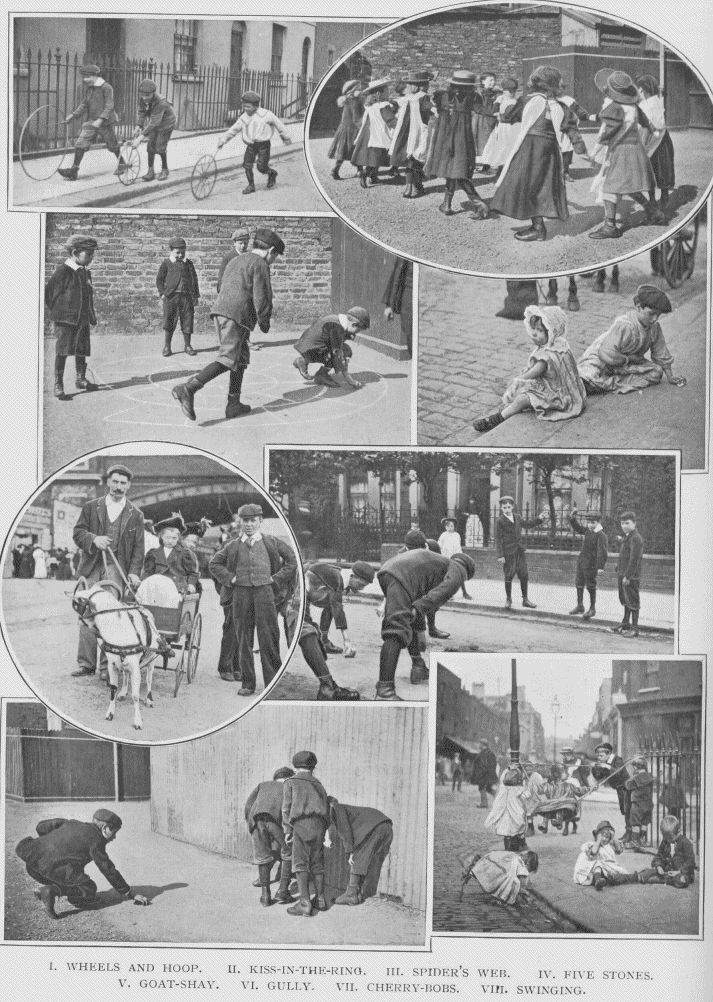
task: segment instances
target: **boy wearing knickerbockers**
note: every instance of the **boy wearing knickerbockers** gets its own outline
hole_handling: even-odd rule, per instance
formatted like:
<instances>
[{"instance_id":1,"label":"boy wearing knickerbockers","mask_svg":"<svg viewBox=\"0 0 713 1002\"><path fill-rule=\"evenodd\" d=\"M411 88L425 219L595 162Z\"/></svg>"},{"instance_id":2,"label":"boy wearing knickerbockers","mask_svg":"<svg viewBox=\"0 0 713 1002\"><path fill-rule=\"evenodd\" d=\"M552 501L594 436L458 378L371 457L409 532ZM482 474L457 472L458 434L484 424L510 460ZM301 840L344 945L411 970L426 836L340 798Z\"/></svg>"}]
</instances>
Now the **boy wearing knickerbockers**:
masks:
<instances>
[{"instance_id":1,"label":"boy wearing knickerbockers","mask_svg":"<svg viewBox=\"0 0 713 1002\"><path fill-rule=\"evenodd\" d=\"M100 76L100 67L94 63L82 66L80 72L85 89L83 99L76 109L65 118L64 124L68 124L79 117L83 119L80 133L75 143L73 166L58 169L58 174L68 180L77 180L79 167L86 152L98 141L103 142L119 161L113 174L121 176L129 167L122 158L119 144L114 127L118 120L114 105L114 94L112 86Z\"/></svg>"},{"instance_id":2,"label":"boy wearing knickerbockers","mask_svg":"<svg viewBox=\"0 0 713 1002\"><path fill-rule=\"evenodd\" d=\"M68 239L65 249L69 252L67 259L55 269L45 287L45 307L49 311L54 323L56 338L54 396L60 399L64 398L64 386L63 379L67 356L75 355L76 389L95 390L97 386L86 379L87 358L91 353L90 330L97 322L94 304L92 281L89 268L98 245L95 239L85 234L75 234Z\"/></svg>"},{"instance_id":3,"label":"boy wearing knickerbockers","mask_svg":"<svg viewBox=\"0 0 713 1002\"><path fill-rule=\"evenodd\" d=\"M345 314L332 315L321 318L308 328L294 345L299 357L292 363L305 381L313 382L319 385L338 388L340 384L329 375L331 369L342 375L347 385L354 389L360 389L362 384L352 378L348 371L349 361L352 355L351 347L346 342L354 339L359 332L368 329L370 325L370 317L368 312L359 306L354 306ZM308 365L313 362L322 364L320 368L313 376L309 376Z\"/></svg>"},{"instance_id":4,"label":"boy wearing knickerbockers","mask_svg":"<svg viewBox=\"0 0 713 1002\"><path fill-rule=\"evenodd\" d=\"M291 865L292 850L286 843L282 823L283 783L295 774L289 767L282 767L274 773L272 781L260 783L249 795L244 808L245 818L252 840L254 864L258 866L258 879L257 886L261 887L260 903L265 908L274 903L283 904L291 903L293 899L288 891L292 874ZM273 900L270 889L271 867L276 860L280 860L280 883L278 891ZM272 849L277 845L277 853Z\"/></svg>"},{"instance_id":5,"label":"boy wearing knickerbockers","mask_svg":"<svg viewBox=\"0 0 713 1002\"><path fill-rule=\"evenodd\" d=\"M570 524L575 533L584 537L577 563L575 584L577 595L576 607L570 611L570 615L583 615L583 619L592 619L596 613L597 578L605 567L608 555L608 539L602 528L599 513L591 511L584 514L584 525L577 518L577 509L573 508L569 517ZM583 601L585 586L588 591L590 599L590 608L585 612Z\"/></svg>"},{"instance_id":6,"label":"boy wearing knickerbockers","mask_svg":"<svg viewBox=\"0 0 713 1002\"><path fill-rule=\"evenodd\" d=\"M510 496L502 496L500 500L500 514L496 520L495 533L498 561L503 564L506 598L505 608L512 608L512 581L515 576L519 577L522 595L522 606L528 608L537 608L528 598L528 582L529 578L525 548L522 538L522 529L535 528L548 517L544 511L537 519L525 520L514 511L514 499Z\"/></svg>"},{"instance_id":7,"label":"boy wearing knickerbockers","mask_svg":"<svg viewBox=\"0 0 713 1002\"><path fill-rule=\"evenodd\" d=\"M342 804L329 796L330 820L343 847L348 856L350 874L348 887L344 893L335 899L335 905L357 906L363 902L363 889L375 893L383 863L388 855L393 838L393 824L390 818L375 808Z\"/></svg>"},{"instance_id":8,"label":"boy wearing knickerbockers","mask_svg":"<svg viewBox=\"0 0 713 1002\"><path fill-rule=\"evenodd\" d=\"M257 92L247 91L241 97L243 112L234 124L218 141L218 150L237 135L241 134L246 147L244 156L243 165L248 183L242 194L255 193L254 176L254 166L262 174L268 174L266 188L271 189L275 186L278 172L269 165L271 150L271 139L276 130L285 145L291 144L292 140L280 119L267 109L260 107L261 99Z\"/></svg>"},{"instance_id":9,"label":"boy wearing knickerbockers","mask_svg":"<svg viewBox=\"0 0 713 1002\"><path fill-rule=\"evenodd\" d=\"M195 306L200 298L200 294L197 275L192 261L186 258L186 241L181 237L173 237L169 243L170 256L163 260L157 273L156 284L163 308L163 325L165 341L162 353L164 357L172 356L171 341L179 319L183 335L186 355L193 356L197 354L191 343L193 331Z\"/></svg>"},{"instance_id":10,"label":"boy wearing knickerbockers","mask_svg":"<svg viewBox=\"0 0 713 1002\"><path fill-rule=\"evenodd\" d=\"M617 570L620 602L624 608L624 617L619 627L610 627L610 631L629 638L638 637L638 624L640 608L640 578L644 549L643 540L636 527L636 514L632 511L625 511L620 518L622 533Z\"/></svg>"},{"instance_id":11,"label":"boy wearing knickerbockers","mask_svg":"<svg viewBox=\"0 0 713 1002\"><path fill-rule=\"evenodd\" d=\"M147 183L157 178L153 168L156 154L161 158L162 168L158 176L159 181L167 179L169 175L167 156L167 147L177 121L174 109L170 102L158 92L154 81L145 78L139 85L138 124L134 131L133 147L137 149L143 139L147 140L147 151L148 169L142 180Z\"/></svg>"},{"instance_id":12,"label":"boy wearing knickerbockers","mask_svg":"<svg viewBox=\"0 0 713 1002\"><path fill-rule=\"evenodd\" d=\"M315 902L317 911L325 911L327 907L324 891L324 838L329 822L328 796L323 786L312 774L317 764L317 756L312 751L302 751L295 754L292 761L296 774L283 783L282 822L286 841L292 850L292 868L298 883L299 899L293 906L287 909L287 913L294 916L311 917L314 913L309 891L311 877L318 893Z\"/></svg>"}]
</instances>

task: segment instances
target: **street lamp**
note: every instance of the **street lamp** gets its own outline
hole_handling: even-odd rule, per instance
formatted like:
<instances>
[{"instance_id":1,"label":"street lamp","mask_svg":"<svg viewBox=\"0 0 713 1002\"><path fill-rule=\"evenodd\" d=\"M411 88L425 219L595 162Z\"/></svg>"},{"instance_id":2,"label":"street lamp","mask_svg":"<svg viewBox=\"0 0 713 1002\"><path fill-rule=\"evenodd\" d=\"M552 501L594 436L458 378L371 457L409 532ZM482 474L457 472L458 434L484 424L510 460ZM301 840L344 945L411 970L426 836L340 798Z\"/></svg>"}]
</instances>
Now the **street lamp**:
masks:
<instances>
[{"instance_id":1,"label":"street lamp","mask_svg":"<svg viewBox=\"0 0 713 1002\"><path fill-rule=\"evenodd\" d=\"M560 705L556 695L552 702L551 706L554 722L553 745L553 757L556 765L557 760L557 754L556 731L557 721L560 711Z\"/></svg>"}]
</instances>

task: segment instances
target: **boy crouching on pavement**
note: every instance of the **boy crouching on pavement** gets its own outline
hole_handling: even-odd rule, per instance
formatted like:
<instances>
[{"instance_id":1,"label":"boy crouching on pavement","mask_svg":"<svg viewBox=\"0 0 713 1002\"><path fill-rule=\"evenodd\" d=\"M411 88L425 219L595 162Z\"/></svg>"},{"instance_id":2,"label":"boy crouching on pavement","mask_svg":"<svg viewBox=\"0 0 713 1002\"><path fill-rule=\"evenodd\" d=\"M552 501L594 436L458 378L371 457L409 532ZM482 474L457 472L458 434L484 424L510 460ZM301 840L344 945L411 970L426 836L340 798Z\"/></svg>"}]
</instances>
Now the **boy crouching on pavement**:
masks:
<instances>
[{"instance_id":1,"label":"boy crouching on pavement","mask_svg":"<svg viewBox=\"0 0 713 1002\"><path fill-rule=\"evenodd\" d=\"M142 181L147 182L155 180L157 176L154 171L155 156L158 154L161 160L162 167L158 177L159 181L167 179L169 175L167 155L167 147L177 121L173 106L165 97L158 92L154 81L145 78L139 85L138 123L134 130L133 148L137 149L143 139L147 140L147 156L148 166L147 173L142 177Z\"/></svg>"},{"instance_id":2,"label":"boy crouching on pavement","mask_svg":"<svg viewBox=\"0 0 713 1002\"><path fill-rule=\"evenodd\" d=\"M324 838L329 822L329 809L327 793L321 783L312 775L317 763L317 757L312 751L302 751L295 754L292 761L296 773L283 783L282 821L286 842L292 848L292 868L298 883L299 899L293 906L287 909L287 913L294 916L311 917L314 913L309 891L310 877L313 881L317 892L315 902L317 910L326 911L327 907L324 891Z\"/></svg>"},{"instance_id":3,"label":"boy crouching on pavement","mask_svg":"<svg viewBox=\"0 0 713 1002\"><path fill-rule=\"evenodd\" d=\"M292 363L306 381L329 387L339 387L340 384L329 375L330 369L342 374L346 383L355 390L361 388L362 384L354 380L348 372L349 359L352 355L352 350L346 341L353 340L358 332L369 329L370 317L366 310L358 306L353 306L346 314L332 315L321 318L308 328L294 346L299 357ZM309 376L308 365L313 362L322 364L320 369L313 376Z\"/></svg>"},{"instance_id":4,"label":"boy crouching on pavement","mask_svg":"<svg viewBox=\"0 0 713 1002\"><path fill-rule=\"evenodd\" d=\"M365 888L373 894L377 887L382 866L389 853L393 837L393 821L376 808L340 804L336 798L329 796L330 819L348 857L350 872L349 883L345 892L334 900L336 905L356 906L364 902L363 892Z\"/></svg>"},{"instance_id":5,"label":"boy crouching on pavement","mask_svg":"<svg viewBox=\"0 0 713 1002\"><path fill-rule=\"evenodd\" d=\"M252 840L254 862L258 867L258 884L261 888L260 904L266 908L274 903L287 904L294 900L288 891L291 878L291 850L285 840L282 824L283 783L294 775L294 771L288 767L281 767L274 773L272 781L260 783L251 793L245 804L245 817ZM271 898L270 885L271 868L276 857L273 851L273 843L280 847L277 857L281 863L279 888L275 898Z\"/></svg>"},{"instance_id":6,"label":"boy crouching on pavement","mask_svg":"<svg viewBox=\"0 0 713 1002\"><path fill-rule=\"evenodd\" d=\"M106 809L97 809L90 822L59 818L40 821L36 827L38 838L29 836L21 840L16 847L16 853L25 864L28 875L42 886L34 892L50 917L57 918L55 904L58 897L66 896L69 903L78 909L90 908L99 903L96 883L83 871L86 865L93 861L115 890L126 899L132 897L131 889L105 852L107 844L113 840L122 826L121 817ZM133 897L136 904L147 905L149 901L142 895L136 893Z\"/></svg>"},{"instance_id":7,"label":"boy crouching on pavement","mask_svg":"<svg viewBox=\"0 0 713 1002\"><path fill-rule=\"evenodd\" d=\"M259 173L268 175L267 190L275 186L278 173L269 164L271 149L271 140L273 133L277 131L285 145L291 144L292 140L281 121L271 111L260 107L260 94L248 90L242 97L242 113L231 128L218 140L218 150L240 133L246 146L243 165L248 183L242 194L255 193L253 168L255 164Z\"/></svg>"},{"instance_id":8,"label":"boy crouching on pavement","mask_svg":"<svg viewBox=\"0 0 713 1002\"><path fill-rule=\"evenodd\" d=\"M54 396L60 399L64 399L64 386L63 379L67 356L75 355L76 388L89 391L98 388L86 379L87 358L91 353L90 330L97 322L94 306L92 281L89 268L98 245L95 239L85 234L73 234L65 246L68 256L64 263L57 267L45 286L45 305L54 323L56 338Z\"/></svg>"},{"instance_id":9,"label":"boy crouching on pavement","mask_svg":"<svg viewBox=\"0 0 713 1002\"><path fill-rule=\"evenodd\" d=\"M173 237L169 243L170 256L163 260L159 268L156 279L156 285L163 307L163 325L165 341L162 353L164 357L172 356L171 343L173 334L180 319L186 354L194 357L197 353L190 343L193 333L195 307L200 297L198 278L192 261L186 258L186 240L180 237Z\"/></svg>"},{"instance_id":10,"label":"boy crouching on pavement","mask_svg":"<svg viewBox=\"0 0 713 1002\"><path fill-rule=\"evenodd\" d=\"M638 872L639 883L665 884L678 888L684 888L693 883L695 875L695 853L692 843L681 832L680 822L673 815L667 815L662 818L660 829L662 839L656 854L651 861L651 868Z\"/></svg>"}]
</instances>

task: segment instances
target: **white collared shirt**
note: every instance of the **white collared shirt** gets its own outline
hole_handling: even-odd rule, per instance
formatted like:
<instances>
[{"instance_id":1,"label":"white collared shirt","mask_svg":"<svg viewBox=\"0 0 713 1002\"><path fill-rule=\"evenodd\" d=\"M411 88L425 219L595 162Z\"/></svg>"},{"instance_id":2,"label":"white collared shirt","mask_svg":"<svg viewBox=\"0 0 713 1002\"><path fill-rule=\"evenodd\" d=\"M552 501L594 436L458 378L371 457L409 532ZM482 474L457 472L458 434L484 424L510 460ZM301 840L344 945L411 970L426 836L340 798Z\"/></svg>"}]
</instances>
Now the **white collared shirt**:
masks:
<instances>
[{"instance_id":1,"label":"white collared shirt","mask_svg":"<svg viewBox=\"0 0 713 1002\"><path fill-rule=\"evenodd\" d=\"M126 496L122 497L121 502L114 502L109 495L106 495L105 502L108 516L111 523L114 523L123 511L126 504Z\"/></svg>"},{"instance_id":2,"label":"white collared shirt","mask_svg":"<svg viewBox=\"0 0 713 1002\"><path fill-rule=\"evenodd\" d=\"M242 533L240 537L240 541L246 543L251 546L256 542L263 538L261 532L257 531L252 537L248 537L245 533Z\"/></svg>"},{"instance_id":3,"label":"white collared shirt","mask_svg":"<svg viewBox=\"0 0 713 1002\"><path fill-rule=\"evenodd\" d=\"M80 265L74 258L68 257L64 263L74 271L83 270L87 270L84 265Z\"/></svg>"}]
</instances>

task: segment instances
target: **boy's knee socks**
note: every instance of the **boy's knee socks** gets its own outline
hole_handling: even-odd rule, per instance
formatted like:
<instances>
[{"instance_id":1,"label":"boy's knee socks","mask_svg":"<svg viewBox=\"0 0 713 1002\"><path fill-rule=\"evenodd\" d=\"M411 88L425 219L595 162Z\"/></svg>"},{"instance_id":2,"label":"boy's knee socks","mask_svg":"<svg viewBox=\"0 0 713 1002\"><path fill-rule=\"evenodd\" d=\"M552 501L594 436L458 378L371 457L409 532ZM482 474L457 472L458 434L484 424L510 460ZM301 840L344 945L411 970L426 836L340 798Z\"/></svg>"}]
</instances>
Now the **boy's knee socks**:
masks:
<instances>
[{"instance_id":1,"label":"boy's knee socks","mask_svg":"<svg viewBox=\"0 0 713 1002\"><path fill-rule=\"evenodd\" d=\"M63 355L55 355L55 365L54 367L56 376L62 377L64 373L67 357Z\"/></svg>"},{"instance_id":2,"label":"boy's knee socks","mask_svg":"<svg viewBox=\"0 0 713 1002\"><path fill-rule=\"evenodd\" d=\"M505 581L505 590L507 599L511 599L512 595L512 581Z\"/></svg>"},{"instance_id":3,"label":"boy's knee socks","mask_svg":"<svg viewBox=\"0 0 713 1002\"><path fill-rule=\"evenodd\" d=\"M387 637L383 642L380 655L379 681L393 683L397 665L401 649L401 645L398 639L394 637Z\"/></svg>"}]
</instances>

